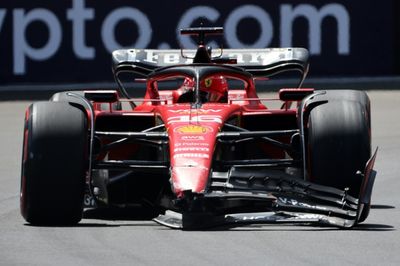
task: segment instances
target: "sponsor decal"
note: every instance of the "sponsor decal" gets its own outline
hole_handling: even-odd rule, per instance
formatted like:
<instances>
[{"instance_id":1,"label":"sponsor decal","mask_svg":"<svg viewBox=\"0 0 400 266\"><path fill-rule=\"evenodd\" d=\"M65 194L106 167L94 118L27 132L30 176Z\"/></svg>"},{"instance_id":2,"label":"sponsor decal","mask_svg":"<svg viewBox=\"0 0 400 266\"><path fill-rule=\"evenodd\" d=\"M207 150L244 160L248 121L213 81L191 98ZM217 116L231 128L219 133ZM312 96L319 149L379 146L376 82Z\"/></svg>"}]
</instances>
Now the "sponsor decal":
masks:
<instances>
[{"instance_id":1,"label":"sponsor decal","mask_svg":"<svg viewBox=\"0 0 400 266\"><path fill-rule=\"evenodd\" d=\"M85 194L84 197L84 207L94 207L96 206L95 201L89 194Z\"/></svg>"},{"instance_id":2,"label":"sponsor decal","mask_svg":"<svg viewBox=\"0 0 400 266\"><path fill-rule=\"evenodd\" d=\"M174 152L209 152L209 148L205 147L183 147L181 148L176 148L175 147Z\"/></svg>"},{"instance_id":3,"label":"sponsor decal","mask_svg":"<svg viewBox=\"0 0 400 266\"><path fill-rule=\"evenodd\" d=\"M172 157L177 158L209 158L209 155L204 153L179 153L181 154L176 154Z\"/></svg>"},{"instance_id":4,"label":"sponsor decal","mask_svg":"<svg viewBox=\"0 0 400 266\"><path fill-rule=\"evenodd\" d=\"M174 131L180 134L205 134L209 132L212 132L213 130L212 128L207 126L191 125L184 125L186 126L181 126L174 129Z\"/></svg>"},{"instance_id":5,"label":"sponsor decal","mask_svg":"<svg viewBox=\"0 0 400 266\"><path fill-rule=\"evenodd\" d=\"M177 123L181 122L182 123L216 123L221 124L222 122L222 117L218 115L182 115L180 116L172 117L168 118L168 120L167 124Z\"/></svg>"},{"instance_id":6,"label":"sponsor decal","mask_svg":"<svg viewBox=\"0 0 400 266\"><path fill-rule=\"evenodd\" d=\"M183 136L182 135L181 140L186 141L203 141L205 140L204 136L198 135L200 136Z\"/></svg>"},{"instance_id":7,"label":"sponsor decal","mask_svg":"<svg viewBox=\"0 0 400 266\"><path fill-rule=\"evenodd\" d=\"M175 147L186 146L207 146L208 148L209 144L207 143L202 142L198 143L188 143L185 142L181 143L175 143L174 145ZM190 137L192 137L191 135ZM196 135L195 137L197 137Z\"/></svg>"}]
</instances>

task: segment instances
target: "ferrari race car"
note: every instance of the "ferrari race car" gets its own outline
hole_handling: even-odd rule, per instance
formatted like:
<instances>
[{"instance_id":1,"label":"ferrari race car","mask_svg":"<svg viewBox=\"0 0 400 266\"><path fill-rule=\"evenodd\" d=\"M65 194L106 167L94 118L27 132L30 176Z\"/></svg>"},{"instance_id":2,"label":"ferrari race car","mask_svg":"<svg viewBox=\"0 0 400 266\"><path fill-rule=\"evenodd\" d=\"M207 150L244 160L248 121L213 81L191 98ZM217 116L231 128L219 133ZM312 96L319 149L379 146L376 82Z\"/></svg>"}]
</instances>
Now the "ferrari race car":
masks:
<instances>
[{"instance_id":1,"label":"ferrari race car","mask_svg":"<svg viewBox=\"0 0 400 266\"><path fill-rule=\"evenodd\" d=\"M170 50L124 49L113 52L113 71L118 86L116 90L65 91L54 94L50 101L33 103L26 111L24 133L20 201L21 213L27 222L36 225L69 225L78 223L86 209L101 208L125 208L139 206L155 213L154 221L172 228L197 229L225 224L258 223L287 223L320 224L346 228L354 226L366 219L370 210L372 189L376 173L373 169L376 153L371 152L370 100L364 91L344 90L317 90L301 87L308 70L308 50L301 48L229 49L216 51L206 46L205 38L209 35L222 34L223 28L198 27L181 30L181 34L193 35L198 41L197 50ZM256 84L267 83L275 74L293 71L301 73L300 84L292 88L281 88L276 98L258 98ZM142 88L145 92L141 99L134 96ZM270 101L280 102L275 108L267 106Z\"/></svg>"}]
</instances>

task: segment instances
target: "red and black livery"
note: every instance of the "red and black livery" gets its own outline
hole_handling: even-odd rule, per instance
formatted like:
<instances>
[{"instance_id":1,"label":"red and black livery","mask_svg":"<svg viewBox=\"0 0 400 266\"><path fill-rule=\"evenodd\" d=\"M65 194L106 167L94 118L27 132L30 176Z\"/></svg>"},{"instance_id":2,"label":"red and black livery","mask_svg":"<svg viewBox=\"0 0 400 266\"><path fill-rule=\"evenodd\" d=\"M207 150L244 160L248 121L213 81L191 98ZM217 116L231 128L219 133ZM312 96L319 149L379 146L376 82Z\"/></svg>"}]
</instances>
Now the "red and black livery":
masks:
<instances>
[{"instance_id":1,"label":"red and black livery","mask_svg":"<svg viewBox=\"0 0 400 266\"><path fill-rule=\"evenodd\" d=\"M222 28L201 27L181 30L181 34L191 34L198 38L198 48L194 50L158 50L124 49L113 52L113 70L118 86L115 90L66 91L57 93L47 102L38 102L31 105L26 112L23 150L21 184L21 213L27 222L40 225L75 224L81 220L84 208L125 208L135 206L148 209L157 215L155 222L175 228L194 229L229 223L295 223L326 224L341 227L352 227L366 219L370 210L372 189L376 173L373 169L376 154L371 154L370 98L363 92L350 90L315 90L301 87L308 70L308 51L302 48L230 49L215 51L205 45L205 36L222 33ZM294 88L280 89L277 97L271 99L259 98L257 92L258 81L267 82L279 73L295 71L301 74L300 83ZM133 97L141 87L146 89L143 98ZM268 101L281 101L280 107L270 108ZM129 76L131 82L126 85L120 76Z\"/></svg>"}]
</instances>

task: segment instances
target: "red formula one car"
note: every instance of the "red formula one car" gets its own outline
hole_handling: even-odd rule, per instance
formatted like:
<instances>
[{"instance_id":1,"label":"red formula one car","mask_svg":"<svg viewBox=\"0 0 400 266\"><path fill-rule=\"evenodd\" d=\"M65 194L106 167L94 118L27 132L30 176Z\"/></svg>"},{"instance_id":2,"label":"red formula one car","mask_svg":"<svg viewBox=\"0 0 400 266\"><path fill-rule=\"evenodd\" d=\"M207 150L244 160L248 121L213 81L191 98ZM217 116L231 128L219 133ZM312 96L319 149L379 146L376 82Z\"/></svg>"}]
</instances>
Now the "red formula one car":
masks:
<instances>
[{"instance_id":1,"label":"red formula one car","mask_svg":"<svg viewBox=\"0 0 400 266\"><path fill-rule=\"evenodd\" d=\"M119 90L70 91L57 93L47 102L35 102L26 111L23 148L21 187L21 213L27 222L40 225L55 224L75 224L81 220L84 208L99 208L139 206L153 210L158 216L153 220L173 228L195 229L223 224L248 223L296 223L325 224L341 227L351 227L365 220L369 213L373 183L376 175L373 169L376 153L371 157L370 102L365 92L348 90L326 91L300 88L308 70L308 51L300 48L254 49L227 49L218 53L205 46L205 36L212 34L222 34L222 28L201 28L184 29L180 33L193 35L198 38L198 50L146 50L134 49L118 50L113 53L113 69ZM300 85L292 89L281 89L275 100L258 98L255 84L259 81L265 82L275 74L294 70L302 74ZM140 99L132 97L132 93L145 87L144 97ZM281 101L280 107L271 108L265 105L270 100ZM122 75L127 75L131 82L123 83Z\"/></svg>"}]
</instances>

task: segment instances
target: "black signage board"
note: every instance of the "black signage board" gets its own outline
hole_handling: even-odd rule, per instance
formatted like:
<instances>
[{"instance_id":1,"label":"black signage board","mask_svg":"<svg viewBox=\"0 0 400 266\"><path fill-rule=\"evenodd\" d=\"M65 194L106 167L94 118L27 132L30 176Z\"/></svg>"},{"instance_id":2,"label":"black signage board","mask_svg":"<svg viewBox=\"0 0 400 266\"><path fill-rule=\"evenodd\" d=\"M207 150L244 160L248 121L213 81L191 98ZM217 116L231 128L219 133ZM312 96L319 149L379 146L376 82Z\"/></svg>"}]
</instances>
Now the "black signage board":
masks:
<instances>
[{"instance_id":1,"label":"black signage board","mask_svg":"<svg viewBox=\"0 0 400 266\"><path fill-rule=\"evenodd\" d=\"M371 0L359 1L354 0L330 1L260 0L256 1L244 0L218 1L207 0L197 1L192 0L182 1L177 0L161 1L106 0L32 1L13 0L0 2L0 85L31 83L74 83L112 81L111 62L111 52L116 49L125 48L169 49L194 48L194 37L178 35L178 29L191 26L224 26L225 36L212 38L209 44L216 49L220 47L229 48L304 47L310 51L310 75L314 77L341 76L380 76L400 74L399 65L399 28L398 1L392 0L375 1Z\"/></svg>"}]
</instances>

